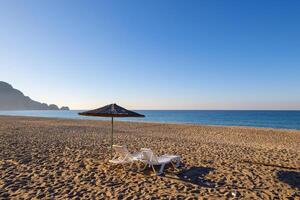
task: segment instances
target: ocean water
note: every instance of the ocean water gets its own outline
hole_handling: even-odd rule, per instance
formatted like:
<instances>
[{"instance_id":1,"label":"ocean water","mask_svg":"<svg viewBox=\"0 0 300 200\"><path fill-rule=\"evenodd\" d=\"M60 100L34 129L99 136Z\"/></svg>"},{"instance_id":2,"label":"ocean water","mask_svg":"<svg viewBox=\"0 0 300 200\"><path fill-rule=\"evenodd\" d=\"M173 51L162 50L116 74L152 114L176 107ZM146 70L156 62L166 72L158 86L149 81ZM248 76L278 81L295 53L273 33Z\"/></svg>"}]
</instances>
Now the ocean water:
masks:
<instances>
[{"instance_id":1,"label":"ocean water","mask_svg":"<svg viewBox=\"0 0 300 200\"><path fill-rule=\"evenodd\" d=\"M234 126L268 127L272 128L295 129L300 130L300 111L239 111L195 110L137 110L135 111L145 115L145 118L115 118L116 121L132 121L155 122L177 123L194 124L211 125ZM78 119L107 120L111 120L109 118L95 117L87 117L78 115L79 110L73 110L69 111L0 111L0 115L25 116L48 117L55 118Z\"/></svg>"}]
</instances>

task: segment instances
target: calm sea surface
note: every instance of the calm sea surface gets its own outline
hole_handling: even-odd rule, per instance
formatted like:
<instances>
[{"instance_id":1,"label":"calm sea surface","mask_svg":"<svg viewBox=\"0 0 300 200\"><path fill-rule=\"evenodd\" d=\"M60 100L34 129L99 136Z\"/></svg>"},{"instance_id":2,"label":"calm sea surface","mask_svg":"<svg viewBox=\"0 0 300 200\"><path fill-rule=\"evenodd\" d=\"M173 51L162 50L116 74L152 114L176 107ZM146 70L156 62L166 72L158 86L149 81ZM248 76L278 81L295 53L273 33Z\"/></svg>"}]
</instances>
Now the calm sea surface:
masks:
<instances>
[{"instance_id":1,"label":"calm sea surface","mask_svg":"<svg viewBox=\"0 0 300 200\"><path fill-rule=\"evenodd\" d=\"M217 111L197 110L193 111L189 110L138 110L136 111L147 116L144 118L115 118L115 120L124 121L134 121L157 122L183 123L190 124L218 125L231 126L242 126L265 127L278 128L291 129L295 129L300 130L300 111ZM77 119L109 120L108 118L92 117L81 116L77 114L80 110L72 110L70 111L0 111L0 115L25 116L48 117L58 118Z\"/></svg>"}]
</instances>

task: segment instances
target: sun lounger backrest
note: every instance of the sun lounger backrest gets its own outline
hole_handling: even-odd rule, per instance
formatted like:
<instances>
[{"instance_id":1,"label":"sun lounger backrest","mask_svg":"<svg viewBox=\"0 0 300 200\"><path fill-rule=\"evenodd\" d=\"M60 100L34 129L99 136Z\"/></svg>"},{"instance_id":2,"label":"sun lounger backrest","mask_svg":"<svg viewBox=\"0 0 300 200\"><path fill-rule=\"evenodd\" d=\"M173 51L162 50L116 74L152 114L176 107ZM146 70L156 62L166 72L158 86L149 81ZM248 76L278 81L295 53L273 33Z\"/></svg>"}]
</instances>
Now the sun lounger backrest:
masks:
<instances>
[{"instance_id":1,"label":"sun lounger backrest","mask_svg":"<svg viewBox=\"0 0 300 200\"><path fill-rule=\"evenodd\" d=\"M131 155L127 148L123 146L115 145L113 145L113 147L116 153L120 156L124 158L126 157L130 157Z\"/></svg>"},{"instance_id":2,"label":"sun lounger backrest","mask_svg":"<svg viewBox=\"0 0 300 200\"><path fill-rule=\"evenodd\" d=\"M158 163L157 157L151 149L142 148L141 150L142 152L142 159L152 163Z\"/></svg>"}]
</instances>

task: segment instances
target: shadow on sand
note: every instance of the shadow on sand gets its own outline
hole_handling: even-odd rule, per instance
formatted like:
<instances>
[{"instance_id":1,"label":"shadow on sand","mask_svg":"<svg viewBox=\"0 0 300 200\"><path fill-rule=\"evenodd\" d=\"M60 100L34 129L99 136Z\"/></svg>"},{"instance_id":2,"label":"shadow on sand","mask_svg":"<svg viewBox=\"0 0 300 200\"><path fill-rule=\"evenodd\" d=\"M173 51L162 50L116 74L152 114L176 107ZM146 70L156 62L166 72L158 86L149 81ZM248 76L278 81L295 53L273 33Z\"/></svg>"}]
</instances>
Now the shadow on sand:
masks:
<instances>
[{"instance_id":1,"label":"shadow on sand","mask_svg":"<svg viewBox=\"0 0 300 200\"><path fill-rule=\"evenodd\" d=\"M177 177L181 180L183 181L192 183L203 187L207 187L211 188L215 187L215 183L205 179L205 176L216 169L212 168L204 167L191 167L191 168L184 170L177 174Z\"/></svg>"},{"instance_id":2,"label":"shadow on sand","mask_svg":"<svg viewBox=\"0 0 300 200\"><path fill-rule=\"evenodd\" d=\"M299 168L292 167L288 167L280 165L271 164L259 162L254 162L245 160L240 162L245 163L247 163L253 165L260 165L268 167L273 167L285 169L290 170L298 170Z\"/></svg>"},{"instance_id":3,"label":"shadow on sand","mask_svg":"<svg viewBox=\"0 0 300 200\"><path fill-rule=\"evenodd\" d=\"M292 187L297 189L300 190L300 172L292 171L278 171L277 174L277 178L281 181L288 184Z\"/></svg>"}]
</instances>

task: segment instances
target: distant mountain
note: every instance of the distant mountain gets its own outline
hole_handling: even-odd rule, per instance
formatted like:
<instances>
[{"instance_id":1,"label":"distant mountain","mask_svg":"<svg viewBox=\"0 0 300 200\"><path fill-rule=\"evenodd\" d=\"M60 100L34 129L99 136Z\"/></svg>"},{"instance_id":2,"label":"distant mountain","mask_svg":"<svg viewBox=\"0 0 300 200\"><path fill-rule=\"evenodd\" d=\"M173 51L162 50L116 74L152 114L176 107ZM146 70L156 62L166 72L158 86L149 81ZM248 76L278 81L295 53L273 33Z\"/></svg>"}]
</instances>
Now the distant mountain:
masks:
<instances>
[{"instance_id":1,"label":"distant mountain","mask_svg":"<svg viewBox=\"0 0 300 200\"><path fill-rule=\"evenodd\" d=\"M33 100L29 97L24 95L21 91L18 90L13 88L10 84L6 83L7 82L0 81L0 110L60 110L57 105L53 104L48 105L45 103L41 103ZM60 109L62 110L69 110L69 108L65 106Z\"/></svg>"}]
</instances>

